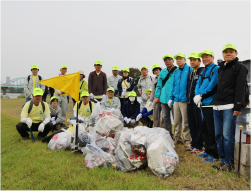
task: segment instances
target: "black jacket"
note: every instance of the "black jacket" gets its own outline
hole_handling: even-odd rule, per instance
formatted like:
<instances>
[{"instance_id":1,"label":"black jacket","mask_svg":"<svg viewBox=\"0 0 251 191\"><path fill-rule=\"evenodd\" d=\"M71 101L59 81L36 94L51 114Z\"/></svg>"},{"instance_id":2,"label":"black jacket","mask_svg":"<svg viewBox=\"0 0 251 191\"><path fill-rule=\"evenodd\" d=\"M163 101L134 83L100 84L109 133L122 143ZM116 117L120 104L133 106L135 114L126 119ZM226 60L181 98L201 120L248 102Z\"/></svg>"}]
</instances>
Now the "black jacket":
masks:
<instances>
[{"instance_id":1,"label":"black jacket","mask_svg":"<svg viewBox=\"0 0 251 191\"><path fill-rule=\"evenodd\" d=\"M218 71L218 83L217 92L215 97L213 101L214 105L219 105L234 104L234 111L241 111L241 103L245 103L245 84L248 71L246 67L242 64L238 62L238 57L236 57L236 59L230 62L225 65L225 61L220 63L219 64L220 67Z\"/></svg>"},{"instance_id":2,"label":"black jacket","mask_svg":"<svg viewBox=\"0 0 251 191\"><path fill-rule=\"evenodd\" d=\"M197 81L199 78L200 73L206 68L203 67L198 68L195 72L194 70L189 73L187 81L187 104L191 104L195 105L194 101L193 100L193 99L195 95L195 89Z\"/></svg>"}]
</instances>

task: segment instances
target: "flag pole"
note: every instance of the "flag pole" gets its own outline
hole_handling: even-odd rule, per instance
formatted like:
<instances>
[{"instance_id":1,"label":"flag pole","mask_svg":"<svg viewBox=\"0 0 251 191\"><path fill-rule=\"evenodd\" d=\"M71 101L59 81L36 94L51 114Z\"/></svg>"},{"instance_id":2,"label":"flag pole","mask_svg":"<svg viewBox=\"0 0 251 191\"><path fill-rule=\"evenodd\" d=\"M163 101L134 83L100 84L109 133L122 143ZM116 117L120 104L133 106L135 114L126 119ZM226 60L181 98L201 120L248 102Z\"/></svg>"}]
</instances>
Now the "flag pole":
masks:
<instances>
[{"instance_id":1,"label":"flag pole","mask_svg":"<svg viewBox=\"0 0 251 191\"><path fill-rule=\"evenodd\" d=\"M79 104L77 101L77 112L76 121L76 125L75 138L75 150L78 151L78 112Z\"/></svg>"}]
</instances>

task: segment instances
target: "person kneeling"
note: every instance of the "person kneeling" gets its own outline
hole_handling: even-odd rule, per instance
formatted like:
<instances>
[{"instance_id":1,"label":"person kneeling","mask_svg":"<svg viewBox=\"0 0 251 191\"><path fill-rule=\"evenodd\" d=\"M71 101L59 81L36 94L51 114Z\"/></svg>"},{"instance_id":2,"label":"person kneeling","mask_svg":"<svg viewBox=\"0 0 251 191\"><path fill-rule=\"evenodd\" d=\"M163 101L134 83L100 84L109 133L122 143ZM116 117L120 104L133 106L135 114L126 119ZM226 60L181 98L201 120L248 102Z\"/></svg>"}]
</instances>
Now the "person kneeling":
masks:
<instances>
[{"instance_id":1,"label":"person kneeling","mask_svg":"<svg viewBox=\"0 0 251 191\"><path fill-rule=\"evenodd\" d=\"M146 95L147 93L148 100L145 106L142 110L140 114L137 116L136 121L140 121L139 120L143 123L143 126L148 126L146 127L152 128L153 126L153 107L152 105L149 109L149 107L147 107L151 97L151 93L152 89L149 89L145 90Z\"/></svg>"},{"instance_id":2,"label":"person kneeling","mask_svg":"<svg viewBox=\"0 0 251 191\"><path fill-rule=\"evenodd\" d=\"M81 94L81 99L82 99L78 104L78 114L80 117L84 117L86 118L90 117L90 116L95 105L93 101L92 103L90 100L90 96L88 92L87 91L83 91ZM70 120L76 120L77 116L77 103L76 103L73 109L74 113L74 117L70 118Z\"/></svg>"},{"instance_id":3,"label":"person kneeling","mask_svg":"<svg viewBox=\"0 0 251 191\"><path fill-rule=\"evenodd\" d=\"M114 94L115 96L115 92L114 88L111 87L107 89L107 95L105 96L104 97L101 102L101 106L104 108L110 108L119 109L120 111L121 105L119 98L115 97Z\"/></svg>"},{"instance_id":4,"label":"person kneeling","mask_svg":"<svg viewBox=\"0 0 251 191\"><path fill-rule=\"evenodd\" d=\"M53 125L53 127L52 131L57 130L59 130L55 127L58 125L62 124L62 120L63 121L61 117L61 109L58 105L58 98L56 96L52 96L54 97L51 97L50 101L50 105L49 106L51 114L50 113L51 118L51 122Z\"/></svg>"},{"instance_id":5,"label":"person kneeling","mask_svg":"<svg viewBox=\"0 0 251 191\"><path fill-rule=\"evenodd\" d=\"M137 95L135 91L133 91L128 94L129 100L129 101L124 102L122 109L122 114L124 118L124 121L125 125L132 126L130 127L134 127L139 123L136 120L137 115L140 113L140 105L138 101L137 100Z\"/></svg>"},{"instance_id":6,"label":"person kneeling","mask_svg":"<svg viewBox=\"0 0 251 191\"><path fill-rule=\"evenodd\" d=\"M26 102L26 103L23 108L21 114L21 122L16 125L16 128L22 138L22 140L26 140L29 139L29 135L27 131L30 131L30 127L32 131L39 131L38 136L38 138L44 138L49 132L53 128L53 124L49 122L51 119L50 114L50 110L48 105L46 102L42 102L43 90L40 88L35 88L33 91L33 100ZM44 114L45 118L44 120L43 116Z\"/></svg>"}]
</instances>

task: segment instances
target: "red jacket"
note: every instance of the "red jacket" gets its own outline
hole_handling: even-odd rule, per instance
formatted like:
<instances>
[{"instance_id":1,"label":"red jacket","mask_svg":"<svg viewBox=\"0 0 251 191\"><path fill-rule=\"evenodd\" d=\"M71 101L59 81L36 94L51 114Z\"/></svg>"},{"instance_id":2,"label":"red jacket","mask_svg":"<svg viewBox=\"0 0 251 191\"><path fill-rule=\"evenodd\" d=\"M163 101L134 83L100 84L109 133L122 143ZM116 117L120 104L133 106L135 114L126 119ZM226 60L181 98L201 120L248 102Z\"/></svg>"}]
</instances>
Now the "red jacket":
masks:
<instances>
[{"instance_id":1,"label":"red jacket","mask_svg":"<svg viewBox=\"0 0 251 191\"><path fill-rule=\"evenodd\" d=\"M107 77L105 73L101 71L102 72L98 75L97 76L96 71L89 73L88 84L88 89L89 93L93 93L95 95L101 95L105 94L106 96L107 86Z\"/></svg>"}]
</instances>

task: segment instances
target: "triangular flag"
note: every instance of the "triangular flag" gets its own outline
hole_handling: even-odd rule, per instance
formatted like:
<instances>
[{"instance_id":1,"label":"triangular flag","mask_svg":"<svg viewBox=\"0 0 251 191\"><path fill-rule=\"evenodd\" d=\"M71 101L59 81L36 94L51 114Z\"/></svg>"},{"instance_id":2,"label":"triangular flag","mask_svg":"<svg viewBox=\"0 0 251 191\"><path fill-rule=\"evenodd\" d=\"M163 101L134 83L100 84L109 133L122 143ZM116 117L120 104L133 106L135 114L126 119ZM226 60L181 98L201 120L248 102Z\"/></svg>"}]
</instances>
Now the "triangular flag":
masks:
<instances>
[{"instance_id":1,"label":"triangular flag","mask_svg":"<svg viewBox=\"0 0 251 191\"><path fill-rule=\"evenodd\" d=\"M77 103L79 100L79 88L80 76L80 72L76 72L78 73L74 73L65 75L58 76L51 78L39 81L38 82L47 86L61 91L61 92L68 93Z\"/></svg>"}]
</instances>

